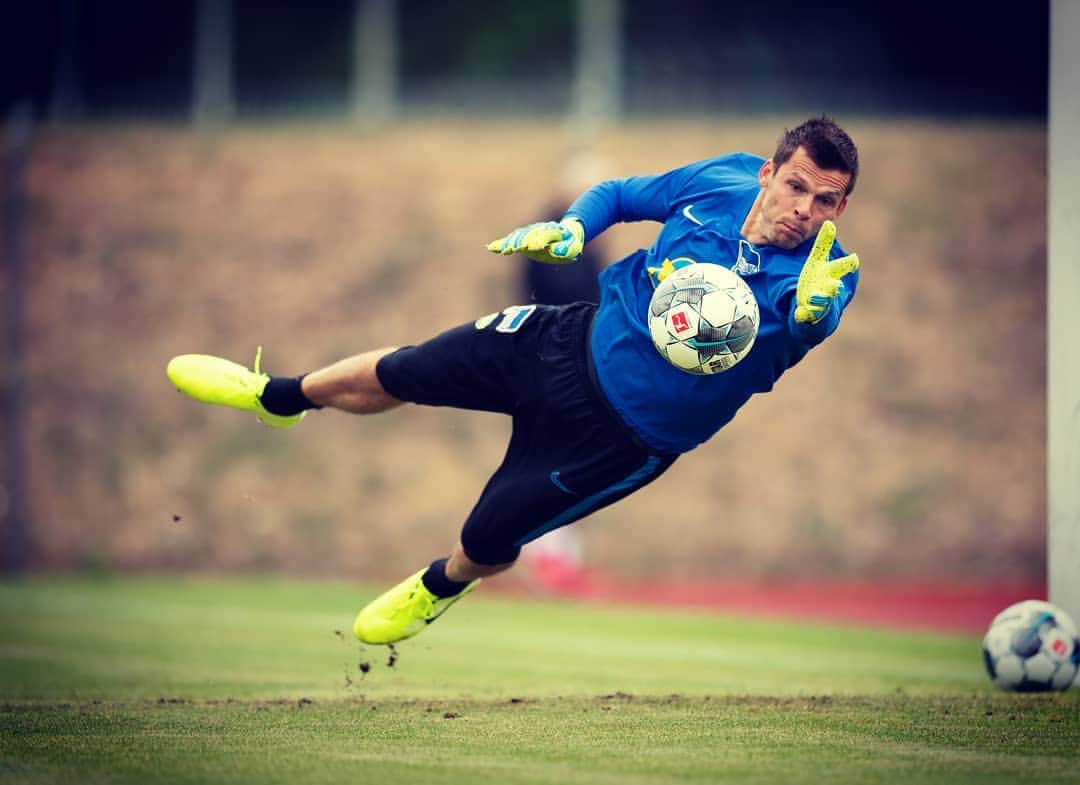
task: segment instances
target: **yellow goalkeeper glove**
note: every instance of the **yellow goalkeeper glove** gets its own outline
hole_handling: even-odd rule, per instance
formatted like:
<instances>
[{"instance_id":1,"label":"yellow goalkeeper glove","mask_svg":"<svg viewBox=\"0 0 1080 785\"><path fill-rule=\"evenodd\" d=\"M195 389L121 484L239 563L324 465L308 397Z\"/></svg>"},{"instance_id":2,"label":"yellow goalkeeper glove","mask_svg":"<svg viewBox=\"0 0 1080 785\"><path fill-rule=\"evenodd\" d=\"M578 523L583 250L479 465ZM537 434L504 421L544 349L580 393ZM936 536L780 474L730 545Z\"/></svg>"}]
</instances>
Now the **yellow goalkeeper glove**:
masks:
<instances>
[{"instance_id":1,"label":"yellow goalkeeper glove","mask_svg":"<svg viewBox=\"0 0 1080 785\"><path fill-rule=\"evenodd\" d=\"M822 225L801 272L797 283L795 321L805 323L816 323L823 318L842 288L841 277L859 269L859 260L857 254L851 254L832 261L828 257L835 241L836 227L832 221L826 220Z\"/></svg>"},{"instance_id":2,"label":"yellow goalkeeper glove","mask_svg":"<svg viewBox=\"0 0 1080 785\"><path fill-rule=\"evenodd\" d=\"M576 218L569 218L559 222L551 221L531 224L517 229L487 245L488 250L505 255L521 253L536 261L551 264L563 264L572 263L580 254L584 245L584 227Z\"/></svg>"}]
</instances>

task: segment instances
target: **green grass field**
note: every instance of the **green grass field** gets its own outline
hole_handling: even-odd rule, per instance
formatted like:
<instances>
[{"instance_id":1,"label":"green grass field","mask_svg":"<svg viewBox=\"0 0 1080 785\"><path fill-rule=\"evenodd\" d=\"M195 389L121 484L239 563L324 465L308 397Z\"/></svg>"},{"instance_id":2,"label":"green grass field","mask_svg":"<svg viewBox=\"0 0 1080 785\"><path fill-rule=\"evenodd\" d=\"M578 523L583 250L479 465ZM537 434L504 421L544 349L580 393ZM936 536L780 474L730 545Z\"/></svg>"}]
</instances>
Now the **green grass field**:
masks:
<instances>
[{"instance_id":1,"label":"green grass field","mask_svg":"<svg viewBox=\"0 0 1080 785\"><path fill-rule=\"evenodd\" d=\"M0 782L39 783L729 783L1080 783L1080 689L1053 696L1008 696L991 687L982 670L977 637L919 634L508 598L481 590L416 639L398 645L393 666L387 648L361 648L348 633L352 615L373 590L339 584L251 579L37 579L0 585Z\"/></svg>"}]
</instances>

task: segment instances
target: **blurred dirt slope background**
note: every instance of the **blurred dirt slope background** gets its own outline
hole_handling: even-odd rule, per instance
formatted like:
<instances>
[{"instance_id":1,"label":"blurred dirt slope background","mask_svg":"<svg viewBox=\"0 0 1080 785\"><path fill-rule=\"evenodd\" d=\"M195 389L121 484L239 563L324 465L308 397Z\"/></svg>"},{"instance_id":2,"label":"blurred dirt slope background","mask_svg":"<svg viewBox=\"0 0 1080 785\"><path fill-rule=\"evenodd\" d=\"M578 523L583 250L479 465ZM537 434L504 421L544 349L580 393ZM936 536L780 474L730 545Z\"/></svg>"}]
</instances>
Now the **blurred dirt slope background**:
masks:
<instances>
[{"instance_id":1,"label":"blurred dirt slope background","mask_svg":"<svg viewBox=\"0 0 1080 785\"><path fill-rule=\"evenodd\" d=\"M48 568L277 570L349 578L394 579L446 550L501 453L509 427L501 416L411 407L368 419L321 412L292 432L275 432L236 412L198 405L171 389L163 370L172 354L203 351L250 363L260 343L269 372L293 375L374 346L412 342L517 301L514 262L484 252L483 243L538 215L559 178L566 137L559 124L417 124L366 134L341 126L242 127L210 134L162 127L90 126L42 131L29 166L28 289L29 502L35 566ZM1041 124L863 122L840 119L860 144L863 170L839 236L863 260L862 285L838 335L786 375L772 394L752 400L732 424L644 492L583 522L589 563L628 577L667 572L706 578L1032 580L1045 574L1045 127ZM599 136L595 147L624 175L658 171L733 149L769 155L779 131L802 117L747 122L625 126ZM648 243L656 227L634 224L610 229L610 244L624 252Z\"/></svg>"}]
</instances>

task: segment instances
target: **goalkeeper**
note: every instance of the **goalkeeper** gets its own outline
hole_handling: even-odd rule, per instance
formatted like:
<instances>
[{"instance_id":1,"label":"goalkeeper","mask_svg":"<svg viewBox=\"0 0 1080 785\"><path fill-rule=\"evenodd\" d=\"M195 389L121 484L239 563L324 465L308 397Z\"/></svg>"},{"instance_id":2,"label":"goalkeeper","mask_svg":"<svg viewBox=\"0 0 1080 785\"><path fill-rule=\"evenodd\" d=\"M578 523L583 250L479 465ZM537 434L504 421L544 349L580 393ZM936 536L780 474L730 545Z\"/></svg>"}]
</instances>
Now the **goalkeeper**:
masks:
<instances>
[{"instance_id":1,"label":"goalkeeper","mask_svg":"<svg viewBox=\"0 0 1080 785\"><path fill-rule=\"evenodd\" d=\"M654 481L677 459L720 430L753 394L770 391L778 378L835 330L856 289L858 260L835 243L835 221L844 211L858 175L857 149L847 133L828 117L818 117L782 134L770 159L738 152L694 163L663 174L608 180L589 188L572 203L562 220L524 226L487 246L503 255L522 253L552 264L572 263L587 242L618 222L650 220L662 224L652 247L634 252L600 273L600 304L518 305L445 332L419 345L376 349L295 378L263 374L258 353L253 369L209 355L182 355L170 361L166 373L177 388L200 401L249 411L274 428L292 428L311 410L326 407L360 415L386 411L407 402L506 413L514 419L506 456L483 490L453 549L372 601L357 616L353 631L364 643L392 643L419 633L484 578L511 567L525 544L554 529L572 523ZM684 373L666 362L654 348L647 324L648 305L655 286L675 268L695 261L717 263L734 269L749 284L760 306L760 328L752 350L738 365L718 375L701 376Z\"/></svg>"}]
</instances>

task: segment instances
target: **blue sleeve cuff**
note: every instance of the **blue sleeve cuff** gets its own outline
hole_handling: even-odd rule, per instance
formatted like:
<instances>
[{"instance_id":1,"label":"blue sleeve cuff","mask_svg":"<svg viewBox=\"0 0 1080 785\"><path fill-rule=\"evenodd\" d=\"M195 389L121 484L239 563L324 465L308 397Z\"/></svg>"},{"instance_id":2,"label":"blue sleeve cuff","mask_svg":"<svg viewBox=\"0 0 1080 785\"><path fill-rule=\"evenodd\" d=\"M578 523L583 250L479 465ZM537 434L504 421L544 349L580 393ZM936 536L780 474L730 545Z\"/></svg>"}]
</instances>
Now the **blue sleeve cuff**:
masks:
<instances>
[{"instance_id":1,"label":"blue sleeve cuff","mask_svg":"<svg viewBox=\"0 0 1080 785\"><path fill-rule=\"evenodd\" d=\"M789 329L801 342L808 346L814 346L822 342L838 328L841 314L840 298L833 298L830 303L823 317L815 323L803 322L797 322L794 317L796 307L796 303L793 297L788 317Z\"/></svg>"}]
</instances>

